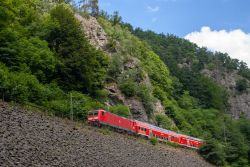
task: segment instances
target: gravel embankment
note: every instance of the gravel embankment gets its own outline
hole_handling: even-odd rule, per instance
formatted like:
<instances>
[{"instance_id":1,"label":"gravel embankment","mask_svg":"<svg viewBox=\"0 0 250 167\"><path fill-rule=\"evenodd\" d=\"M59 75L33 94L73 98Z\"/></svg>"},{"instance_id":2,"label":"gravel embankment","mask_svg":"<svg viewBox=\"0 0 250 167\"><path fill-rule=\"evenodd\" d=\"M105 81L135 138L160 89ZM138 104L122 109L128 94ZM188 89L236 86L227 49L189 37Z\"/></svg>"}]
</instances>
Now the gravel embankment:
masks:
<instances>
[{"instance_id":1,"label":"gravel embankment","mask_svg":"<svg viewBox=\"0 0 250 167\"><path fill-rule=\"evenodd\" d=\"M81 126L78 124L64 119L47 116L46 114L35 112L29 112L19 107L16 109L5 103L0 103L0 166L6 166L10 167L15 166L86 166L96 167L94 166L116 167L124 166L154 167L156 166L191 167L212 166L205 161L194 151L185 149L175 148L161 144L154 146L141 139L126 135L113 132L106 134L100 129L85 126Z\"/></svg>"}]
</instances>

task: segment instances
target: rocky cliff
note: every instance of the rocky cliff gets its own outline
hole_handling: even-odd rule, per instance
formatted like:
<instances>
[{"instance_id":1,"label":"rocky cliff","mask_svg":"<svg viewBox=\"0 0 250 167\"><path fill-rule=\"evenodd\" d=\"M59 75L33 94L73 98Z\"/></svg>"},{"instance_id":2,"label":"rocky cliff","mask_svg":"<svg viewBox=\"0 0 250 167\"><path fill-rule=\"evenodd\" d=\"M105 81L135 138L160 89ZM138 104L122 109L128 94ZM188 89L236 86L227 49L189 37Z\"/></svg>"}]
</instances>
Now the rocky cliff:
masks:
<instances>
[{"instance_id":1,"label":"rocky cliff","mask_svg":"<svg viewBox=\"0 0 250 167\"><path fill-rule=\"evenodd\" d=\"M123 104L128 106L133 116L133 118L139 120L148 122L155 123L155 120L151 117L148 116L142 102L140 98L134 97L126 97L119 88L119 87L116 81L108 80L106 83L105 88L108 92L109 99L108 100L105 104L109 106L111 106L117 104ZM95 18L90 16L86 17L84 17L78 14L74 14L77 19L81 24L83 30L89 39L91 44L98 49L99 49L105 52L112 60L112 55L116 54L116 52L112 50L112 51L108 49L107 45L110 38L106 33L105 31ZM123 64L120 68L120 73L127 73L125 72L131 70L135 69L140 68L141 61L138 58L134 57L129 57ZM156 99L154 104L153 105L155 111L158 112L165 113L164 108L160 101ZM147 73L146 72L143 78L139 81L146 85L151 85L150 80ZM121 56L119 59L123 59ZM118 45L119 45L117 40ZM128 78L130 77L129 75Z\"/></svg>"},{"instance_id":2,"label":"rocky cliff","mask_svg":"<svg viewBox=\"0 0 250 167\"><path fill-rule=\"evenodd\" d=\"M238 75L237 72L238 71L226 72L215 70L210 70L206 69L202 71L202 73L211 78L212 78L218 83L222 86L225 87L228 92L229 96L228 103L229 103L229 107L227 110L232 116L233 118L238 119L241 114L243 113L247 116L246 117L250 118L250 98L249 89L245 91L241 92L236 89L236 84L237 80L243 79L242 76ZM248 83L249 85L249 80Z\"/></svg>"}]
</instances>

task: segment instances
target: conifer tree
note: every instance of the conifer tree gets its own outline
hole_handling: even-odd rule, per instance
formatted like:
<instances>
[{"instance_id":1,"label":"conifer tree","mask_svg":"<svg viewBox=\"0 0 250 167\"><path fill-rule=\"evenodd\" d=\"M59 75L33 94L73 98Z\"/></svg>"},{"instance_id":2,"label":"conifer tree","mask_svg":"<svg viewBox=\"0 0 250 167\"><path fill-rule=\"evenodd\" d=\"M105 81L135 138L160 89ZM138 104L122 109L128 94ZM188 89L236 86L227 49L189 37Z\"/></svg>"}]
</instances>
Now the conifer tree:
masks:
<instances>
[{"instance_id":1,"label":"conifer tree","mask_svg":"<svg viewBox=\"0 0 250 167\"><path fill-rule=\"evenodd\" d=\"M99 9L98 0L91 0L91 10L92 10L91 14L95 17L99 15Z\"/></svg>"},{"instance_id":2,"label":"conifer tree","mask_svg":"<svg viewBox=\"0 0 250 167\"><path fill-rule=\"evenodd\" d=\"M79 2L83 4L82 5L81 7L85 13L89 13L93 16L96 17L99 15L99 9L98 0L83 0Z\"/></svg>"}]
</instances>

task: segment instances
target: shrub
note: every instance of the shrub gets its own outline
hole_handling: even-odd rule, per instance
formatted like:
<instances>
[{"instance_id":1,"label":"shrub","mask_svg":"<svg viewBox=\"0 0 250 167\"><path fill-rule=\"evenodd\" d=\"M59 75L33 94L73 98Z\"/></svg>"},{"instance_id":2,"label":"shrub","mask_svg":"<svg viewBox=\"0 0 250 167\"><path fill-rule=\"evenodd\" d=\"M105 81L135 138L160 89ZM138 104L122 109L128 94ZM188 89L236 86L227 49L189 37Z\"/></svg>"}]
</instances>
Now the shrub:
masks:
<instances>
[{"instance_id":1,"label":"shrub","mask_svg":"<svg viewBox=\"0 0 250 167\"><path fill-rule=\"evenodd\" d=\"M163 128L172 130L176 129L175 126L175 124L174 126L172 122L166 115L160 114L156 114L156 115L155 117L158 125Z\"/></svg>"},{"instance_id":2,"label":"shrub","mask_svg":"<svg viewBox=\"0 0 250 167\"><path fill-rule=\"evenodd\" d=\"M152 145L156 145L158 142L157 138L152 137L151 139L150 137L150 141Z\"/></svg>"},{"instance_id":3,"label":"shrub","mask_svg":"<svg viewBox=\"0 0 250 167\"><path fill-rule=\"evenodd\" d=\"M119 87L120 87L121 90L126 96L131 97L136 95L137 85L134 81L130 80L128 80L123 82L122 82Z\"/></svg>"},{"instance_id":4,"label":"shrub","mask_svg":"<svg viewBox=\"0 0 250 167\"><path fill-rule=\"evenodd\" d=\"M195 108L198 104L198 102L194 97L190 96L188 91L184 91L183 95L181 95L180 99L178 101L179 106L183 108L184 109L188 109Z\"/></svg>"},{"instance_id":5,"label":"shrub","mask_svg":"<svg viewBox=\"0 0 250 167\"><path fill-rule=\"evenodd\" d=\"M113 54L112 57L111 63L108 70L108 74L113 78L115 78L120 74L122 70L123 64L122 56L119 54Z\"/></svg>"},{"instance_id":6,"label":"shrub","mask_svg":"<svg viewBox=\"0 0 250 167\"><path fill-rule=\"evenodd\" d=\"M248 85L246 79L240 79L236 81L236 89L241 92L246 91L248 87Z\"/></svg>"},{"instance_id":7,"label":"shrub","mask_svg":"<svg viewBox=\"0 0 250 167\"><path fill-rule=\"evenodd\" d=\"M103 89L104 90L96 90L95 92L95 96L97 100L101 102L105 102L107 100L108 96L108 91Z\"/></svg>"},{"instance_id":8,"label":"shrub","mask_svg":"<svg viewBox=\"0 0 250 167\"><path fill-rule=\"evenodd\" d=\"M71 97L72 95L72 100L73 118L75 119L79 119L83 121L86 119L87 113L91 110L105 107L100 103L85 95L78 92L70 92L69 94L64 95L61 99L57 99L49 101L44 104L47 109L51 110L57 115L66 117L70 118L71 115L70 110L71 112L70 103L70 95Z\"/></svg>"},{"instance_id":9,"label":"shrub","mask_svg":"<svg viewBox=\"0 0 250 167\"><path fill-rule=\"evenodd\" d=\"M152 90L150 89L151 88L143 84L140 84L139 88L137 90L137 94L141 99L146 110L146 111L148 114L152 114L154 111L154 98L152 92Z\"/></svg>"},{"instance_id":10,"label":"shrub","mask_svg":"<svg viewBox=\"0 0 250 167\"><path fill-rule=\"evenodd\" d=\"M206 144L199 150L201 151L199 151L202 156L206 159L212 163L216 165L224 165L225 161L225 159L226 155L224 150L224 146L216 141L217 140L212 139L210 140L208 140Z\"/></svg>"},{"instance_id":11,"label":"shrub","mask_svg":"<svg viewBox=\"0 0 250 167\"><path fill-rule=\"evenodd\" d=\"M131 115L130 111L128 107L124 105L114 105L116 106L111 106L109 109L109 111L115 114L126 117L132 116Z\"/></svg>"}]
</instances>

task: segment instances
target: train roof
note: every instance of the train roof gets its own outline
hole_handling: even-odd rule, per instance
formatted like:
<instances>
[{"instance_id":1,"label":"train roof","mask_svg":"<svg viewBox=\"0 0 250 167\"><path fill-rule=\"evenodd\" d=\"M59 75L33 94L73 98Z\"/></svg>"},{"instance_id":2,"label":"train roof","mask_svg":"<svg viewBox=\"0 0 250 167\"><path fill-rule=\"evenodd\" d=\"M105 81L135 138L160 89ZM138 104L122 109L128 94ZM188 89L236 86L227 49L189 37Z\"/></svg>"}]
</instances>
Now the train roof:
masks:
<instances>
[{"instance_id":1,"label":"train roof","mask_svg":"<svg viewBox=\"0 0 250 167\"><path fill-rule=\"evenodd\" d=\"M189 139L195 140L198 141L204 141L201 139L190 136L182 134L169 130L156 126L151 124L135 120L135 121L140 123L141 124L145 126L145 123L149 128L153 129L161 131L161 132L171 134L179 137L180 136L184 136L188 138Z\"/></svg>"},{"instance_id":2,"label":"train roof","mask_svg":"<svg viewBox=\"0 0 250 167\"><path fill-rule=\"evenodd\" d=\"M161 128L162 127L159 127L149 124L149 127L153 129L159 130L163 132L168 133L179 136L179 134L173 131Z\"/></svg>"}]
</instances>

